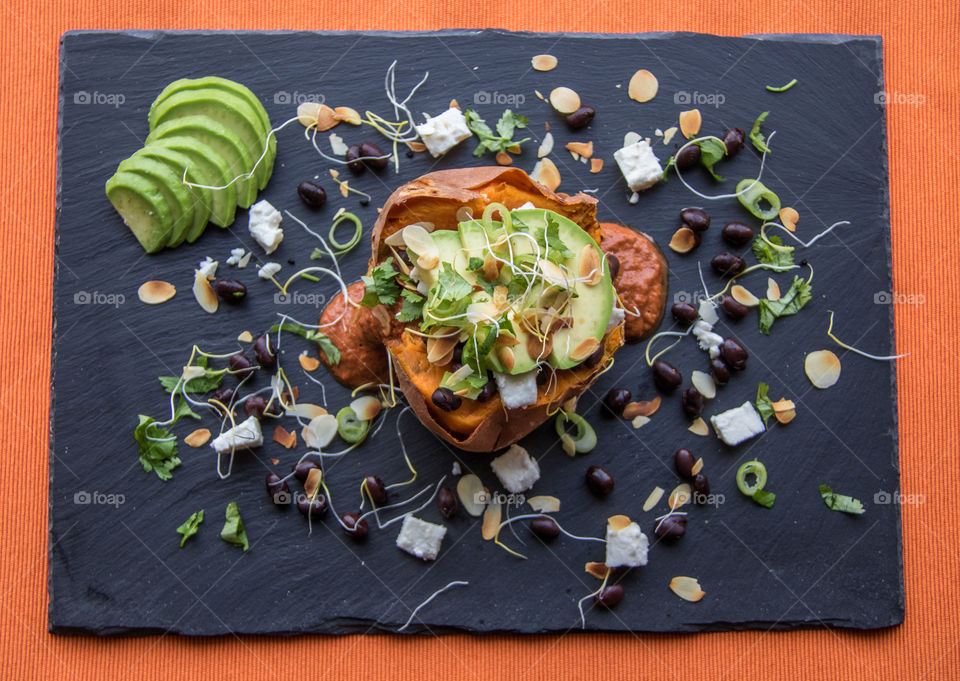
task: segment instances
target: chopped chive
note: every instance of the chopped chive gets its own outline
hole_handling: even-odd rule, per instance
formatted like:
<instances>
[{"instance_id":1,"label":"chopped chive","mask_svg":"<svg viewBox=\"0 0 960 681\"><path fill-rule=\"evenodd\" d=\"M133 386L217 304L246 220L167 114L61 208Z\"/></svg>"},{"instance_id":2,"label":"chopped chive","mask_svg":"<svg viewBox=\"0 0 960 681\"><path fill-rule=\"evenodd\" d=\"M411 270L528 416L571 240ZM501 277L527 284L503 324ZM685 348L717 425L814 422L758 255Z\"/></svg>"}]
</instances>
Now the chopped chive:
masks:
<instances>
[{"instance_id":1,"label":"chopped chive","mask_svg":"<svg viewBox=\"0 0 960 681\"><path fill-rule=\"evenodd\" d=\"M798 83L798 80L795 78L790 81L784 85L779 87L767 85L765 89L771 92L778 93L784 92L790 89Z\"/></svg>"}]
</instances>

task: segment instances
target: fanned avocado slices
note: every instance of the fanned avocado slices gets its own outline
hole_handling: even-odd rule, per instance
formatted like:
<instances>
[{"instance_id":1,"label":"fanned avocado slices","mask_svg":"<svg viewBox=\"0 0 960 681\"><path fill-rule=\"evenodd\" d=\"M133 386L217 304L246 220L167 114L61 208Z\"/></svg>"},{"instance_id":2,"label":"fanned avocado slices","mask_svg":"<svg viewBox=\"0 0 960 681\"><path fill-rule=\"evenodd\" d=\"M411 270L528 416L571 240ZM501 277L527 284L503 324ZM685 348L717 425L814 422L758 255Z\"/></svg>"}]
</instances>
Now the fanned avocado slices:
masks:
<instances>
[{"instance_id":1,"label":"fanned avocado slices","mask_svg":"<svg viewBox=\"0 0 960 681\"><path fill-rule=\"evenodd\" d=\"M227 186L233 177L224 159L209 146L192 137L179 137L175 136L156 140L150 143L150 147L165 147L178 152L190 159L192 169L202 180L200 184L223 188L210 190L211 204L210 222L222 228L226 227L233 223L237 204L237 192L236 183Z\"/></svg>"},{"instance_id":2,"label":"fanned avocado slices","mask_svg":"<svg viewBox=\"0 0 960 681\"><path fill-rule=\"evenodd\" d=\"M190 193L194 211L193 222L186 234L186 240L191 243L195 241L204 232L210 216L212 199L211 190L203 186L195 185L209 185L209 177L203 175L195 169L193 161L187 155L157 144L147 144L138 154L167 164L178 176L187 180L192 185L185 185Z\"/></svg>"},{"instance_id":3,"label":"fanned avocado slices","mask_svg":"<svg viewBox=\"0 0 960 681\"><path fill-rule=\"evenodd\" d=\"M173 219L166 197L154 182L140 175L128 172L117 172L106 183L105 189L107 197L147 253L154 253L164 248L168 241L170 229Z\"/></svg>"},{"instance_id":4,"label":"fanned avocado slices","mask_svg":"<svg viewBox=\"0 0 960 681\"><path fill-rule=\"evenodd\" d=\"M130 172L144 177L154 182L166 199L172 215L169 238L167 245L173 247L182 243L193 224L194 208L190 193L177 175L165 163L143 156L139 151L119 164L118 171Z\"/></svg>"}]
</instances>

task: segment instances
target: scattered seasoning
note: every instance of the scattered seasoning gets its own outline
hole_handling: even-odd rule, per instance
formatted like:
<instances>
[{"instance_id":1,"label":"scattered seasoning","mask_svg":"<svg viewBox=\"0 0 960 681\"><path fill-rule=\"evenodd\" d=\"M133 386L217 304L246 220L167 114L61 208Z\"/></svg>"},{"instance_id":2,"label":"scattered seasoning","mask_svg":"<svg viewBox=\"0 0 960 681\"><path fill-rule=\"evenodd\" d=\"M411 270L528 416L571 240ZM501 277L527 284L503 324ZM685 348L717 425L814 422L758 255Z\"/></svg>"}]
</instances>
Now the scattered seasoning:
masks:
<instances>
[{"instance_id":1,"label":"scattered seasoning","mask_svg":"<svg viewBox=\"0 0 960 681\"><path fill-rule=\"evenodd\" d=\"M657 94L659 85L657 79L652 73L644 69L635 72L629 81L628 90L629 97L637 102L644 103L653 99Z\"/></svg>"},{"instance_id":2,"label":"scattered seasoning","mask_svg":"<svg viewBox=\"0 0 960 681\"><path fill-rule=\"evenodd\" d=\"M698 582L695 578L683 576L677 576L672 579L669 585L670 590L683 599L690 602L698 602L704 597L705 593L701 588Z\"/></svg>"},{"instance_id":3,"label":"scattered seasoning","mask_svg":"<svg viewBox=\"0 0 960 681\"><path fill-rule=\"evenodd\" d=\"M769 85L765 86L765 89L771 92L776 93L781 93L786 91L790 89L795 86L799 81L795 78L782 86L771 86Z\"/></svg>"},{"instance_id":4,"label":"scattered seasoning","mask_svg":"<svg viewBox=\"0 0 960 681\"><path fill-rule=\"evenodd\" d=\"M138 296L141 301L147 304L153 305L160 304L169 300L176 294L176 289L174 285L164 281L147 281L138 288Z\"/></svg>"},{"instance_id":5,"label":"scattered seasoning","mask_svg":"<svg viewBox=\"0 0 960 681\"><path fill-rule=\"evenodd\" d=\"M819 489L821 496L828 508L832 510L857 515L863 514L865 509L861 501L852 497L835 493L828 485L820 485Z\"/></svg>"}]
</instances>

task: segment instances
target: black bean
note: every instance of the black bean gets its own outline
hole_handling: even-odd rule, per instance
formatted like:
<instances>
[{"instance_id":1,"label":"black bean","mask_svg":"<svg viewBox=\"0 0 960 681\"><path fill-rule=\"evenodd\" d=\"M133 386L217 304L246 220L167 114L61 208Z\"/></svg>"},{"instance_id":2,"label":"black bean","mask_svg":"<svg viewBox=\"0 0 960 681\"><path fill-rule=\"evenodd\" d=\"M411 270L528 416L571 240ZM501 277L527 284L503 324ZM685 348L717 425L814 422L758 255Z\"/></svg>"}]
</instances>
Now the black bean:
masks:
<instances>
[{"instance_id":1,"label":"black bean","mask_svg":"<svg viewBox=\"0 0 960 681\"><path fill-rule=\"evenodd\" d=\"M589 488L593 493L602 496L608 496L613 490L615 485L613 477L604 469L599 466L593 465L588 468L586 475L586 481Z\"/></svg>"},{"instance_id":2,"label":"black bean","mask_svg":"<svg viewBox=\"0 0 960 681\"><path fill-rule=\"evenodd\" d=\"M677 322L685 324L690 324L696 321L699 316L697 309L687 302L677 302L671 308L671 314Z\"/></svg>"},{"instance_id":3,"label":"black bean","mask_svg":"<svg viewBox=\"0 0 960 681\"><path fill-rule=\"evenodd\" d=\"M743 370L746 366L747 360L749 356L745 348L735 340L731 338L726 338L721 346L721 356L728 366L735 370Z\"/></svg>"},{"instance_id":4,"label":"black bean","mask_svg":"<svg viewBox=\"0 0 960 681\"><path fill-rule=\"evenodd\" d=\"M253 363L243 353L237 353L229 357L229 369L234 372L238 379L244 379L252 375L255 371Z\"/></svg>"},{"instance_id":5,"label":"black bean","mask_svg":"<svg viewBox=\"0 0 960 681\"><path fill-rule=\"evenodd\" d=\"M706 503L708 495L710 494L710 486L707 478L703 473L699 473L695 476L692 487L694 503L701 504Z\"/></svg>"},{"instance_id":6,"label":"black bean","mask_svg":"<svg viewBox=\"0 0 960 681\"><path fill-rule=\"evenodd\" d=\"M539 516L531 520L530 529L536 536L545 541L551 541L560 535L560 529L556 522L550 516Z\"/></svg>"},{"instance_id":7,"label":"black bean","mask_svg":"<svg viewBox=\"0 0 960 681\"><path fill-rule=\"evenodd\" d=\"M726 363L720 358L718 357L710 360L710 373L715 383L719 386L724 386L730 381L730 370Z\"/></svg>"},{"instance_id":8,"label":"black bean","mask_svg":"<svg viewBox=\"0 0 960 681\"><path fill-rule=\"evenodd\" d=\"M219 389L212 394L210 400L219 402L224 405L229 406L234 396L234 389L229 387L225 387Z\"/></svg>"},{"instance_id":9,"label":"black bean","mask_svg":"<svg viewBox=\"0 0 960 681\"><path fill-rule=\"evenodd\" d=\"M607 608L611 608L617 605L622 599L624 595L624 589L620 584L616 584L603 588L595 597L597 603Z\"/></svg>"},{"instance_id":10,"label":"black bean","mask_svg":"<svg viewBox=\"0 0 960 681\"><path fill-rule=\"evenodd\" d=\"M687 448L680 448L675 453L674 463L677 470L680 475L687 478L693 477L692 469L695 464L695 459L692 453Z\"/></svg>"},{"instance_id":11,"label":"black bean","mask_svg":"<svg viewBox=\"0 0 960 681\"><path fill-rule=\"evenodd\" d=\"M253 416L258 419L262 419L267 405L267 401L262 395L252 395L245 399L243 405L245 414L248 416Z\"/></svg>"},{"instance_id":12,"label":"black bean","mask_svg":"<svg viewBox=\"0 0 960 681\"><path fill-rule=\"evenodd\" d=\"M630 389L620 388L611 388L604 398L604 403L611 412L618 416L621 416L627 403L631 402L632 396Z\"/></svg>"},{"instance_id":13,"label":"black bean","mask_svg":"<svg viewBox=\"0 0 960 681\"><path fill-rule=\"evenodd\" d=\"M696 232L702 232L709 228L710 224L710 217L708 213L702 209L698 208L684 208L680 214L681 220L691 229Z\"/></svg>"},{"instance_id":14,"label":"black bean","mask_svg":"<svg viewBox=\"0 0 960 681\"><path fill-rule=\"evenodd\" d=\"M744 145L746 136L743 129L736 127L725 131L722 137L722 140L726 148L727 156L731 157L735 156Z\"/></svg>"},{"instance_id":15,"label":"black bean","mask_svg":"<svg viewBox=\"0 0 960 681\"><path fill-rule=\"evenodd\" d=\"M311 498L304 496L300 497L297 502L297 506L300 513L313 519L317 519L325 514L327 510L327 501L325 495L319 494L315 498Z\"/></svg>"},{"instance_id":16,"label":"black bean","mask_svg":"<svg viewBox=\"0 0 960 681\"><path fill-rule=\"evenodd\" d=\"M584 365L588 368L593 368L597 366L603 358L605 352L605 348L601 345L584 361Z\"/></svg>"},{"instance_id":17,"label":"black bean","mask_svg":"<svg viewBox=\"0 0 960 681\"><path fill-rule=\"evenodd\" d=\"M340 518L343 524L345 533L349 536L356 540L363 540L368 536L369 528L367 521L361 518L360 514L352 512L342 513Z\"/></svg>"},{"instance_id":18,"label":"black bean","mask_svg":"<svg viewBox=\"0 0 960 681\"><path fill-rule=\"evenodd\" d=\"M734 247L739 248L744 246L750 242L754 237L754 229L748 225L740 222L730 222L725 225L721 232L721 236L725 242Z\"/></svg>"},{"instance_id":19,"label":"black bean","mask_svg":"<svg viewBox=\"0 0 960 681\"><path fill-rule=\"evenodd\" d=\"M670 515L659 522L655 529L655 535L660 539L677 539L682 536L685 532L687 521L686 516L676 515Z\"/></svg>"},{"instance_id":20,"label":"black bean","mask_svg":"<svg viewBox=\"0 0 960 681\"><path fill-rule=\"evenodd\" d=\"M479 402L486 402L498 393L498 387L495 381L492 380L487 382L481 390L476 399Z\"/></svg>"},{"instance_id":21,"label":"black bean","mask_svg":"<svg viewBox=\"0 0 960 681\"><path fill-rule=\"evenodd\" d=\"M740 320L747 316L749 312L749 308L738 302L730 294L725 294L720 305L727 316L734 320Z\"/></svg>"},{"instance_id":22,"label":"black bean","mask_svg":"<svg viewBox=\"0 0 960 681\"><path fill-rule=\"evenodd\" d=\"M435 406L445 411L454 411L460 408L463 399L453 393L453 391L445 387L438 387L433 393L431 399Z\"/></svg>"},{"instance_id":23,"label":"black bean","mask_svg":"<svg viewBox=\"0 0 960 681\"><path fill-rule=\"evenodd\" d=\"M668 392L674 390L682 384L682 375L676 367L663 360L656 360L652 366L652 369L654 381L658 388Z\"/></svg>"},{"instance_id":24,"label":"black bean","mask_svg":"<svg viewBox=\"0 0 960 681\"><path fill-rule=\"evenodd\" d=\"M282 505L289 504L291 500L290 491L289 487L286 481L281 479L276 473L269 473L266 477L266 488L268 495L272 498L274 505Z\"/></svg>"},{"instance_id":25,"label":"black bean","mask_svg":"<svg viewBox=\"0 0 960 681\"><path fill-rule=\"evenodd\" d=\"M274 353L273 345L268 335L266 334L260 336L255 340L253 348L255 355L260 366L264 368L271 369L276 365L276 356Z\"/></svg>"},{"instance_id":26,"label":"black bean","mask_svg":"<svg viewBox=\"0 0 960 681\"><path fill-rule=\"evenodd\" d=\"M728 252L724 252L715 256L711 261L711 266L718 275L725 276L732 276L740 273L746 268L746 264L743 258L738 255Z\"/></svg>"},{"instance_id":27,"label":"black bean","mask_svg":"<svg viewBox=\"0 0 960 681\"><path fill-rule=\"evenodd\" d=\"M372 475L365 477L363 484L370 498L375 505L380 506L387 502L388 496L386 488L381 479L376 476Z\"/></svg>"},{"instance_id":28,"label":"black bean","mask_svg":"<svg viewBox=\"0 0 960 681\"><path fill-rule=\"evenodd\" d=\"M389 160L384 154L378 146L370 142L363 142L360 146L359 150L361 157L365 157L363 164L373 171L379 172L387 167Z\"/></svg>"},{"instance_id":29,"label":"black bean","mask_svg":"<svg viewBox=\"0 0 960 681\"><path fill-rule=\"evenodd\" d=\"M220 298L226 302L239 302L245 298L247 291L246 287L243 283L233 279L222 279L215 282L214 287L214 291Z\"/></svg>"},{"instance_id":30,"label":"black bean","mask_svg":"<svg viewBox=\"0 0 960 681\"><path fill-rule=\"evenodd\" d=\"M549 381L551 373L550 374L550 369L542 365L538 368L538 372L536 378L536 382L538 386L546 385Z\"/></svg>"},{"instance_id":31,"label":"black bean","mask_svg":"<svg viewBox=\"0 0 960 681\"><path fill-rule=\"evenodd\" d=\"M442 487L438 492L437 500L439 509L442 515L449 519L456 515L458 508L458 502L455 494L449 487Z\"/></svg>"},{"instance_id":32,"label":"black bean","mask_svg":"<svg viewBox=\"0 0 960 681\"><path fill-rule=\"evenodd\" d=\"M311 470L319 466L313 461L309 460L305 460L297 463L291 469L295 477L302 482L305 482Z\"/></svg>"},{"instance_id":33,"label":"black bean","mask_svg":"<svg viewBox=\"0 0 960 681\"><path fill-rule=\"evenodd\" d=\"M453 363L462 365L462 355L464 347L464 343L458 343L454 348L452 358ZM455 369L450 372L455 371Z\"/></svg>"},{"instance_id":34,"label":"black bean","mask_svg":"<svg viewBox=\"0 0 960 681\"><path fill-rule=\"evenodd\" d=\"M363 162L358 160L361 155L359 145L355 144L349 146L344 159L347 161L347 168L353 173L357 175L361 174L367 169Z\"/></svg>"},{"instance_id":35,"label":"black bean","mask_svg":"<svg viewBox=\"0 0 960 681\"><path fill-rule=\"evenodd\" d=\"M591 123L596 113L594 108L585 104L572 113L567 115L565 119L568 125L574 129L580 129L585 127Z\"/></svg>"},{"instance_id":36,"label":"black bean","mask_svg":"<svg viewBox=\"0 0 960 681\"><path fill-rule=\"evenodd\" d=\"M300 183L297 188L297 192L301 200L307 205L313 208L319 208L326 202L327 196L323 187L318 182L308 180Z\"/></svg>"},{"instance_id":37,"label":"black bean","mask_svg":"<svg viewBox=\"0 0 960 681\"><path fill-rule=\"evenodd\" d=\"M607 253L606 256L609 271L611 280L612 282L616 279L620 269L620 261L618 257L611 253Z\"/></svg>"},{"instance_id":38,"label":"black bean","mask_svg":"<svg viewBox=\"0 0 960 681\"><path fill-rule=\"evenodd\" d=\"M684 412L689 418L694 419L699 417L704 407L704 400L702 395L695 387L689 387L683 391L681 396L682 408Z\"/></svg>"},{"instance_id":39,"label":"black bean","mask_svg":"<svg viewBox=\"0 0 960 681\"><path fill-rule=\"evenodd\" d=\"M685 148L674 156L677 167L681 170L687 170L693 167L699 163L701 156L701 149L699 145L693 144Z\"/></svg>"}]
</instances>

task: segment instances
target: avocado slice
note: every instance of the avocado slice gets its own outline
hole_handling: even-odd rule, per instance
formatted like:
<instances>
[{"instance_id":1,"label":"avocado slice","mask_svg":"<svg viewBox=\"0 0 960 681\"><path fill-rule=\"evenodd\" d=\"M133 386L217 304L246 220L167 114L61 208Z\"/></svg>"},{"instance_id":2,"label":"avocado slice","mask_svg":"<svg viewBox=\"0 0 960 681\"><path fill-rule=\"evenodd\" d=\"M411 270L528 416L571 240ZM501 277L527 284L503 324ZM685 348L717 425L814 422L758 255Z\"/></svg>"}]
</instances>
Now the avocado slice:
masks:
<instances>
[{"instance_id":1,"label":"avocado slice","mask_svg":"<svg viewBox=\"0 0 960 681\"><path fill-rule=\"evenodd\" d=\"M193 224L194 206L189 192L179 176L164 163L141 155L139 151L118 165L118 171L130 172L144 177L154 182L165 197L170 208L173 220L170 224L171 229L167 245L173 247L182 243Z\"/></svg>"},{"instance_id":2,"label":"avocado slice","mask_svg":"<svg viewBox=\"0 0 960 681\"><path fill-rule=\"evenodd\" d=\"M243 173L254 164L249 153L237 135L224 126L209 117L197 115L178 118L163 123L153 129L147 138L147 143L166 138L187 136L195 139L213 149L226 163L230 180ZM253 178L240 177L235 183L237 194L237 205L242 208L247 208L256 200L257 186Z\"/></svg>"},{"instance_id":3,"label":"avocado slice","mask_svg":"<svg viewBox=\"0 0 960 681\"><path fill-rule=\"evenodd\" d=\"M208 76L195 79L184 78L171 82L158 96L151 107L152 109L171 95L184 90L195 90L207 88L220 89L234 94L244 99L252 108L258 117L263 131L267 134L273 129L268 115L260 100L249 88L238 82L217 76ZM266 168L266 175L268 179L272 172L276 154L276 136L270 134L267 153L260 165ZM265 185L259 185L262 190Z\"/></svg>"},{"instance_id":4,"label":"avocado slice","mask_svg":"<svg viewBox=\"0 0 960 681\"><path fill-rule=\"evenodd\" d=\"M210 191L211 199L211 211L209 221L223 229L234 222L237 203L237 190L236 183L226 186L233 177L222 157L209 146L194 138L185 136L159 139L149 143L154 147L165 147L181 153L190 159L193 169L199 177L206 179L201 184L223 188Z\"/></svg>"},{"instance_id":5,"label":"avocado slice","mask_svg":"<svg viewBox=\"0 0 960 681\"><path fill-rule=\"evenodd\" d=\"M165 196L154 182L140 175L127 172L118 172L106 181L105 190L107 197L146 252L154 253L164 248L167 243L173 221L173 217Z\"/></svg>"},{"instance_id":6,"label":"avocado slice","mask_svg":"<svg viewBox=\"0 0 960 681\"><path fill-rule=\"evenodd\" d=\"M204 88L195 90L184 90L174 93L152 106L149 113L149 122L152 130L166 121L186 116L199 115L207 116L220 123L237 134L246 147L254 163L242 170L248 173L264 152L266 133L255 110L241 97L222 89ZM253 172L259 188L263 188L271 177L262 161Z\"/></svg>"},{"instance_id":7,"label":"avocado slice","mask_svg":"<svg viewBox=\"0 0 960 681\"><path fill-rule=\"evenodd\" d=\"M185 177L187 181L194 185L210 185L210 178L202 175L197 172L191 159L184 154L157 144L148 144L136 154L165 163L181 178ZM195 186L185 185L190 193L194 211L193 223L186 233L186 240L192 244L202 234L205 229L210 217L212 196L211 190L203 186Z\"/></svg>"}]
</instances>

